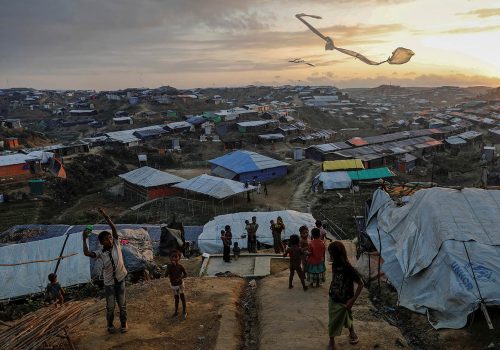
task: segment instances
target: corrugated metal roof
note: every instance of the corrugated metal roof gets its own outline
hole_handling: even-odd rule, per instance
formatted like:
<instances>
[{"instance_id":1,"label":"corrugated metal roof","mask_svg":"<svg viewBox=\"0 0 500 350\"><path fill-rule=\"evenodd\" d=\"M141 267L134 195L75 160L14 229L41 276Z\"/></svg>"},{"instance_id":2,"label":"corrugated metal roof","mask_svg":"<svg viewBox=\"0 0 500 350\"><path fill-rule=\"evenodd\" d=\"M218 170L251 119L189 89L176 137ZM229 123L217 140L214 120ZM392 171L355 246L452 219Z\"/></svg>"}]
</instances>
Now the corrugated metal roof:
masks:
<instances>
[{"instance_id":1,"label":"corrugated metal roof","mask_svg":"<svg viewBox=\"0 0 500 350\"><path fill-rule=\"evenodd\" d=\"M314 148L324 153L330 152L334 152L340 150L351 148L352 147L348 144L344 142L338 142L334 143L331 143L315 145L314 145L309 148Z\"/></svg>"},{"instance_id":2,"label":"corrugated metal roof","mask_svg":"<svg viewBox=\"0 0 500 350\"><path fill-rule=\"evenodd\" d=\"M470 130L472 131L467 131L458 135L456 135L466 140L470 140L481 136L482 134L481 132Z\"/></svg>"},{"instance_id":3,"label":"corrugated metal roof","mask_svg":"<svg viewBox=\"0 0 500 350\"><path fill-rule=\"evenodd\" d=\"M364 169L364 165L360 159L347 159L349 160L345 160L325 161L323 163L323 171L334 171L338 170L357 169Z\"/></svg>"},{"instance_id":4,"label":"corrugated metal roof","mask_svg":"<svg viewBox=\"0 0 500 350\"><path fill-rule=\"evenodd\" d=\"M222 177L223 178L232 179L238 175L234 172L225 168L220 166L216 166L215 168L211 170L211 173L216 176Z\"/></svg>"},{"instance_id":5,"label":"corrugated metal roof","mask_svg":"<svg viewBox=\"0 0 500 350\"><path fill-rule=\"evenodd\" d=\"M22 164L26 162L26 160L30 158L28 155L19 153L18 154L14 154L10 155L0 156L0 166L6 166L13 165Z\"/></svg>"},{"instance_id":6,"label":"corrugated metal roof","mask_svg":"<svg viewBox=\"0 0 500 350\"><path fill-rule=\"evenodd\" d=\"M276 123L273 121L268 121L261 120L257 121L253 121L241 122L237 123L238 126L243 127L254 127L266 125L272 123Z\"/></svg>"},{"instance_id":7,"label":"corrugated metal roof","mask_svg":"<svg viewBox=\"0 0 500 350\"><path fill-rule=\"evenodd\" d=\"M218 199L222 199L226 198L255 189L255 187L249 185L246 189L243 183L224 178L215 177L209 175L203 174L199 176L189 180L184 181L173 186L174 187L206 195Z\"/></svg>"},{"instance_id":8,"label":"corrugated metal roof","mask_svg":"<svg viewBox=\"0 0 500 350\"><path fill-rule=\"evenodd\" d=\"M355 137L350 139L346 142L348 142L354 146L361 146L366 145L369 143L362 138L360 137Z\"/></svg>"},{"instance_id":9,"label":"corrugated metal roof","mask_svg":"<svg viewBox=\"0 0 500 350\"><path fill-rule=\"evenodd\" d=\"M451 145L468 144L466 143L468 142L460 137L456 136L452 136L445 139L445 142Z\"/></svg>"},{"instance_id":10,"label":"corrugated metal roof","mask_svg":"<svg viewBox=\"0 0 500 350\"><path fill-rule=\"evenodd\" d=\"M259 140L260 139L269 140L280 140L284 139L285 136L282 134L279 133L275 134L268 134L258 135Z\"/></svg>"},{"instance_id":11,"label":"corrugated metal roof","mask_svg":"<svg viewBox=\"0 0 500 350\"><path fill-rule=\"evenodd\" d=\"M355 171L348 171L347 173L349 176L353 181L366 180L370 180L386 178L396 176L386 167L381 167L383 168L378 168L370 169Z\"/></svg>"},{"instance_id":12,"label":"corrugated metal roof","mask_svg":"<svg viewBox=\"0 0 500 350\"><path fill-rule=\"evenodd\" d=\"M175 122L167 124L164 126L172 130L180 129L185 128L191 128L193 125L187 122L183 121L179 122Z\"/></svg>"},{"instance_id":13,"label":"corrugated metal roof","mask_svg":"<svg viewBox=\"0 0 500 350\"><path fill-rule=\"evenodd\" d=\"M153 187L178 183L186 180L184 178L146 166L134 170L124 174L120 174L119 176L126 181L136 185L148 188L149 187Z\"/></svg>"},{"instance_id":14,"label":"corrugated metal roof","mask_svg":"<svg viewBox=\"0 0 500 350\"><path fill-rule=\"evenodd\" d=\"M241 150L238 150L217 158L208 161L208 162L228 169L238 174L254 171L284 166L288 166L289 164L254 152Z\"/></svg>"}]
</instances>

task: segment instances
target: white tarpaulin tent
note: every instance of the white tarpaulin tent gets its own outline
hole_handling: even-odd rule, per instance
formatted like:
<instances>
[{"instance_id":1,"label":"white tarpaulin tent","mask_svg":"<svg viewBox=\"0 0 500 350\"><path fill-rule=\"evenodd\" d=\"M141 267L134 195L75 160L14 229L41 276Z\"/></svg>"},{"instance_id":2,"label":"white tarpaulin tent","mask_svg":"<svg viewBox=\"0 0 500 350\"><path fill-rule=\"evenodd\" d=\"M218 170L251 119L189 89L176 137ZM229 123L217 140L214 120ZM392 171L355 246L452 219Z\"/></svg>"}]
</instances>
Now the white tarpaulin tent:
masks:
<instances>
[{"instance_id":1,"label":"white tarpaulin tent","mask_svg":"<svg viewBox=\"0 0 500 350\"><path fill-rule=\"evenodd\" d=\"M426 315L434 328L460 328L466 325L468 314L480 307L481 297L485 305L500 305L500 191L491 191L479 189L468 189L458 190L439 188L433 188L418 191L402 206L397 206L383 190L377 190L374 194L367 223L367 232L384 260L382 269L399 292L400 304L409 309Z\"/></svg>"},{"instance_id":2,"label":"white tarpaulin tent","mask_svg":"<svg viewBox=\"0 0 500 350\"><path fill-rule=\"evenodd\" d=\"M321 186L323 190L343 189L347 189L352 187L352 181L347 172L345 171L337 171L335 172L322 172L316 176L313 180L313 188L316 190L320 190Z\"/></svg>"},{"instance_id":3,"label":"white tarpaulin tent","mask_svg":"<svg viewBox=\"0 0 500 350\"><path fill-rule=\"evenodd\" d=\"M0 289L0 300L8 299L35 293L43 292L48 283L48 276L52 271L53 273L58 260L47 262L34 263L12 266L0 266L0 279L2 286ZM66 235L57 237L24 243L13 244L0 247L0 264L18 264L16 263L38 260L49 260L59 257ZM90 259L83 255L82 240L82 236L77 234L71 234L67 240L63 255L66 256L76 253L78 253L61 260L57 273L59 282L63 287L82 283L86 283L91 281Z\"/></svg>"},{"instance_id":4,"label":"white tarpaulin tent","mask_svg":"<svg viewBox=\"0 0 500 350\"><path fill-rule=\"evenodd\" d=\"M251 221L252 216L256 216L259 227L257 234L257 240L262 243L272 245L273 240L270 228L270 220L276 221L277 217L281 216L286 228L281 237L286 240L291 234L298 234L300 226L305 225L310 228L314 226L315 220L311 214L307 213L303 213L291 210L282 210L284 211L262 212L243 212L218 216L204 225L202 234L198 238L198 245L201 251L205 253L221 253L223 248L220 233L226 225L230 225L233 236L233 242L238 242L240 248L247 248L247 237L241 237L246 235L245 226L245 220Z\"/></svg>"}]
</instances>

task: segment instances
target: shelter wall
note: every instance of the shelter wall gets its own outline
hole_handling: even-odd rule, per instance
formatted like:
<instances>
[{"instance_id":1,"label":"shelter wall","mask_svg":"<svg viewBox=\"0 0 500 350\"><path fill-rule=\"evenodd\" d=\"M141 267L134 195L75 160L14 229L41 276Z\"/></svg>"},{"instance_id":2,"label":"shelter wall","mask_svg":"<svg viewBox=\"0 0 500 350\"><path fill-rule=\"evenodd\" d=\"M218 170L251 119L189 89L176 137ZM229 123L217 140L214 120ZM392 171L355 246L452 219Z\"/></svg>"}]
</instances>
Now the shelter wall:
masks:
<instances>
[{"instance_id":1,"label":"shelter wall","mask_svg":"<svg viewBox=\"0 0 500 350\"><path fill-rule=\"evenodd\" d=\"M280 167L272 168L256 171L239 174L237 178L238 181L243 182L247 181L251 182L254 180L262 182L270 181L276 179L283 177L287 175L288 170L286 166L282 166Z\"/></svg>"},{"instance_id":2,"label":"shelter wall","mask_svg":"<svg viewBox=\"0 0 500 350\"><path fill-rule=\"evenodd\" d=\"M30 174L30 170L28 165L25 163L21 164L17 164L5 166L1 166L0 169L0 177L14 176L21 175L26 175Z\"/></svg>"}]
</instances>

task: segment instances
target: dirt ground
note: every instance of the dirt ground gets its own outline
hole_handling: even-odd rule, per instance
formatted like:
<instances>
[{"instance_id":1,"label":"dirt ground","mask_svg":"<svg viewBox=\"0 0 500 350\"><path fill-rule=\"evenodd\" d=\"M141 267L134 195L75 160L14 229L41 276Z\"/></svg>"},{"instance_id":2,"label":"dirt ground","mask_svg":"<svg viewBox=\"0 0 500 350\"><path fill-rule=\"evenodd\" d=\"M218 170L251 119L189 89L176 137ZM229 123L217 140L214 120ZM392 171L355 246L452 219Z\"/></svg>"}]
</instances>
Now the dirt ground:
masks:
<instances>
[{"instance_id":1,"label":"dirt ground","mask_svg":"<svg viewBox=\"0 0 500 350\"><path fill-rule=\"evenodd\" d=\"M155 280L127 287L127 308L129 323L129 332L125 334L115 334L111 335L106 332L105 313L79 326L74 337L78 349L164 349L174 350L209 349L225 349L229 350L238 349L241 331L237 315L237 304L244 285L244 280L237 278L188 278L185 280L188 318L184 321L171 318L174 309L172 293L167 279ZM104 306L105 300L98 301Z\"/></svg>"},{"instance_id":2,"label":"dirt ground","mask_svg":"<svg viewBox=\"0 0 500 350\"><path fill-rule=\"evenodd\" d=\"M328 266L327 281L319 288L309 288L305 293L300 286L300 282L295 276L293 289L288 289L288 270L284 270L285 266L275 260L272 264L272 269L276 274L265 278L260 282L257 297L260 310L259 316L260 324L260 350L293 349L325 349L328 343L328 317L327 313L328 297L328 288L331 278L331 268ZM344 330L342 336L337 338L338 349L398 349L402 346L397 343L405 344L404 338L398 329L372 314L373 306L368 296L368 292L365 288L353 308L354 325L360 340L359 344L353 346L349 344L348 331ZM346 243L350 257L355 254L354 245Z\"/></svg>"}]
</instances>

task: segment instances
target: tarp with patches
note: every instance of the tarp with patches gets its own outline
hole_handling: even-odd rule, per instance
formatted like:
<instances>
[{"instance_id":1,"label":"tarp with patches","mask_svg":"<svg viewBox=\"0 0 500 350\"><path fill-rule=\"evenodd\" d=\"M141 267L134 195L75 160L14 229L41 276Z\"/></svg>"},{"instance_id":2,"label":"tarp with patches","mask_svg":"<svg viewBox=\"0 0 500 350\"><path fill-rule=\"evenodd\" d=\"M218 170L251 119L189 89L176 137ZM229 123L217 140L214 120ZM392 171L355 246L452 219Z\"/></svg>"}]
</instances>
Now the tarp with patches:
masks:
<instances>
[{"instance_id":1,"label":"tarp with patches","mask_svg":"<svg viewBox=\"0 0 500 350\"><path fill-rule=\"evenodd\" d=\"M466 325L468 314L480 307L481 301L486 305L500 305L500 230L500 191L473 189L456 190L435 187L418 191L410 197L405 205L401 206L391 200L386 192L378 190L374 193L368 219L367 232L375 246L380 252L384 261L382 269L398 291L401 305L411 310L427 315L430 322L434 328L461 328Z\"/></svg>"}]
</instances>

